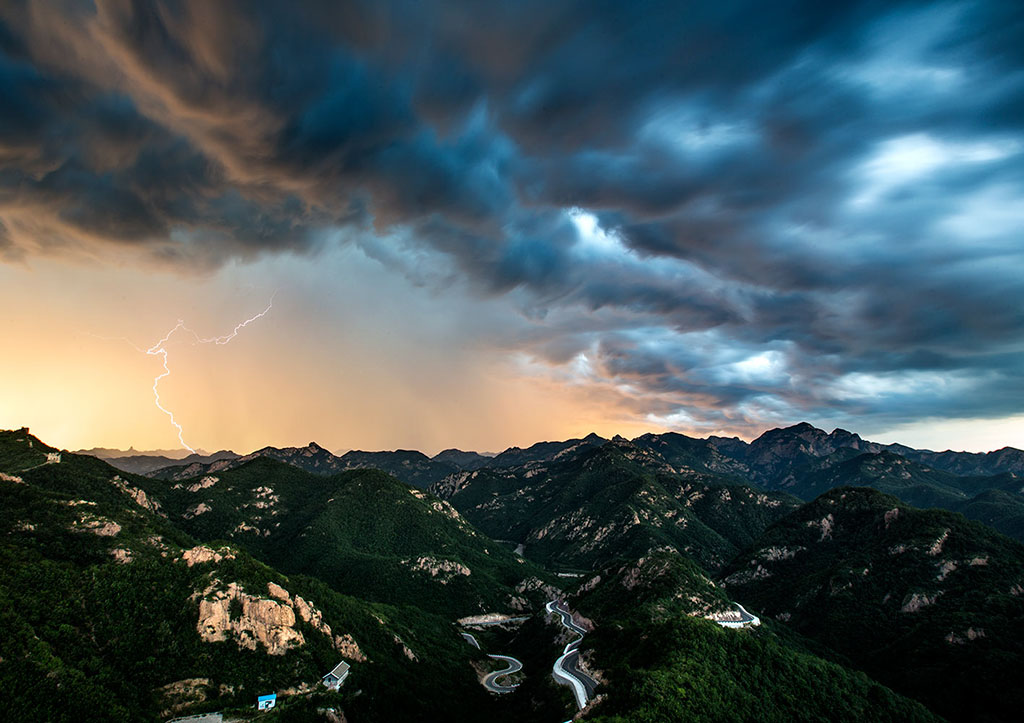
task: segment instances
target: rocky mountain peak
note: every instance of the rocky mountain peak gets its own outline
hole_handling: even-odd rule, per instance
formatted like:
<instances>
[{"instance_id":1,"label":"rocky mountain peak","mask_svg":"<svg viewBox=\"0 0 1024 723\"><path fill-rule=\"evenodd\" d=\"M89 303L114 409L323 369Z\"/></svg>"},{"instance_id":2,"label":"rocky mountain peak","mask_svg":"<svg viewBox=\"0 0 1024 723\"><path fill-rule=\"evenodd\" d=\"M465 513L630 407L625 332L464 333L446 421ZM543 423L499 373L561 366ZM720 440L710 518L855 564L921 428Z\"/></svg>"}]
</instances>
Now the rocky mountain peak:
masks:
<instances>
[{"instance_id":1,"label":"rocky mountain peak","mask_svg":"<svg viewBox=\"0 0 1024 723\"><path fill-rule=\"evenodd\" d=\"M866 442L857 434L837 427L830 434L806 422L802 422L789 427L768 430L750 444L752 449L758 456L782 453L788 455L795 453L801 453L815 457L827 456L844 447L869 452L877 452L883 449L882 445Z\"/></svg>"}]
</instances>

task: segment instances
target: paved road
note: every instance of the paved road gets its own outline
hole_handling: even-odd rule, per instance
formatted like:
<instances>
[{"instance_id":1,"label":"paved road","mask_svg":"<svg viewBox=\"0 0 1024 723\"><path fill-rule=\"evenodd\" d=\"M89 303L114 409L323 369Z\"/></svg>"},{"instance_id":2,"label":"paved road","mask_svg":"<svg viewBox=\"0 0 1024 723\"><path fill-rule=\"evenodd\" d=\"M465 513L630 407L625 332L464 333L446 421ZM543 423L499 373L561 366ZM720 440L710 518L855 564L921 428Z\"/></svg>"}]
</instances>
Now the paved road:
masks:
<instances>
[{"instance_id":1,"label":"paved road","mask_svg":"<svg viewBox=\"0 0 1024 723\"><path fill-rule=\"evenodd\" d=\"M504 669L487 674L482 681L484 686L491 692L502 694L514 691L518 684L498 684L498 679L520 671L523 667L522 663L518 660L509 656L488 654L489 658L506 661L509 665ZM478 641L472 634L463 631L459 633L467 642L479 650L481 649Z\"/></svg>"},{"instance_id":2,"label":"paved road","mask_svg":"<svg viewBox=\"0 0 1024 723\"><path fill-rule=\"evenodd\" d=\"M721 626L731 628L740 628L748 626L760 626L760 619L755 615L746 610L743 606L738 603L734 603L740 614L740 620L717 620L716 622Z\"/></svg>"},{"instance_id":3,"label":"paved road","mask_svg":"<svg viewBox=\"0 0 1024 723\"><path fill-rule=\"evenodd\" d=\"M573 621L571 613L556 601L552 601L547 604L546 609L549 613L557 613L560 617L564 627L579 635L579 638L568 643L563 650L563 654L555 661L553 668L553 674L557 681L572 687L577 704L581 710L585 707L589 698L593 696L597 685L596 681L580 669L578 646L587 632Z\"/></svg>"},{"instance_id":4,"label":"paved road","mask_svg":"<svg viewBox=\"0 0 1024 723\"><path fill-rule=\"evenodd\" d=\"M748 624L759 625L760 621L758 617L748 612L740 603L734 603L740 612L742 617L741 623Z\"/></svg>"},{"instance_id":5,"label":"paved road","mask_svg":"<svg viewBox=\"0 0 1024 723\"><path fill-rule=\"evenodd\" d=\"M522 663L516 659L509 656L497 655L489 654L487 657L498 660L502 660L508 663L508 667L504 669L487 674L483 681L483 685L492 692L499 693L508 693L514 691L518 684L499 684L496 679L516 673L522 669Z\"/></svg>"}]
</instances>

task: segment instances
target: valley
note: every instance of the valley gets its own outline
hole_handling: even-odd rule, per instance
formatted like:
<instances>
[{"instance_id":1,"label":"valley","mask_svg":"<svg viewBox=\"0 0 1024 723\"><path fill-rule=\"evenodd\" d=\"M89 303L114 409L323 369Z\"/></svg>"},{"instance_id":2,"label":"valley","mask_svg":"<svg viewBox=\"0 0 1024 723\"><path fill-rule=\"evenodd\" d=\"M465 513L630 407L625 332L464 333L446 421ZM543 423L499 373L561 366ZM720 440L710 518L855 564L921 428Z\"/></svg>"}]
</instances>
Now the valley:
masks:
<instances>
[{"instance_id":1,"label":"valley","mask_svg":"<svg viewBox=\"0 0 1024 723\"><path fill-rule=\"evenodd\" d=\"M876 445L840 430L830 433L800 425L767 433L753 442L664 435L542 443L488 457L446 449L437 460L404 452L363 454L344 463L318 445L170 464L136 475L94 457L53 449L23 429L0 433L0 484L4 566L0 586L8 635L0 646L0 674L15 690L18 709L56 720L103 699L110 720L162 720L189 713L217 712L227 719L252 718L257 694L274 691L277 703L261 720L328 719L340 710L348 721L440 720L630 721L733 718L863 720L1012 720L1021 685L1012 672L1024 656L1024 640L1015 623L1024 615L1024 544L963 516L957 506L987 495L1021 495L1012 455L942 459L945 471L925 466L929 454ZM341 661L349 666L336 691L317 682ZM39 686L48 670L61 685ZM827 680L828 693L808 685Z\"/></svg>"}]
</instances>

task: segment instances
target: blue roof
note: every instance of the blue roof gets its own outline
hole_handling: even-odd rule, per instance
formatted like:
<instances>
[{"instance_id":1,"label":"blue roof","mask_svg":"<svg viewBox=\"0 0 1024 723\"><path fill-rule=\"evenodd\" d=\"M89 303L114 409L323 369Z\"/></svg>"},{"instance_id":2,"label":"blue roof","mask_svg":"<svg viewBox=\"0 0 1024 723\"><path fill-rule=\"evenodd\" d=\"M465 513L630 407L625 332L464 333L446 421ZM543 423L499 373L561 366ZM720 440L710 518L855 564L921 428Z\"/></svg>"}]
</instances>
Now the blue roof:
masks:
<instances>
[{"instance_id":1,"label":"blue roof","mask_svg":"<svg viewBox=\"0 0 1024 723\"><path fill-rule=\"evenodd\" d=\"M270 694L258 696L258 702L261 702L269 700L276 700L276 693L274 694Z\"/></svg>"}]
</instances>

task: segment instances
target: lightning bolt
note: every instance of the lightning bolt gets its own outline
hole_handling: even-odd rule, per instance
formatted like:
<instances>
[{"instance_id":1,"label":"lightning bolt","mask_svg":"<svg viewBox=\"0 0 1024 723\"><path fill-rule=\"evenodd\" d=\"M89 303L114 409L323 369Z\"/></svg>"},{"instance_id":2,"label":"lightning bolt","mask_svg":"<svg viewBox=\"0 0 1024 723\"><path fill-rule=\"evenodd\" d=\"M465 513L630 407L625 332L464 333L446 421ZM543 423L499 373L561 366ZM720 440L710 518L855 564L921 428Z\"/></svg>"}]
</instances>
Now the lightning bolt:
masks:
<instances>
[{"instance_id":1,"label":"lightning bolt","mask_svg":"<svg viewBox=\"0 0 1024 723\"><path fill-rule=\"evenodd\" d=\"M99 339L124 341L141 353L151 356L160 356L164 371L154 378L152 389L156 407L167 416L177 432L181 445L193 453L197 451L185 441L183 428L172 412L162 404L159 391L160 381L170 375L168 344L177 332L182 331L192 336L193 343L222 345L227 344L236 337L241 330L268 314L273 307L273 301L277 294L275 290L265 310L236 325L230 333L212 337L201 337L181 320L157 342L147 349L142 349L126 337L103 337L92 334L88 335Z\"/></svg>"},{"instance_id":2,"label":"lightning bolt","mask_svg":"<svg viewBox=\"0 0 1024 723\"><path fill-rule=\"evenodd\" d=\"M182 426L175 418L173 413L161 404L159 392L159 381L171 374L168 362L168 352L165 346L177 330L185 328L183 320L178 320L177 325L160 340L149 349L144 352L148 355L158 355L162 357L163 372L154 378L152 389L156 406L169 417L171 423L177 430L180 443L192 453L197 453L184 439L184 434Z\"/></svg>"},{"instance_id":3,"label":"lightning bolt","mask_svg":"<svg viewBox=\"0 0 1024 723\"><path fill-rule=\"evenodd\" d=\"M227 344L244 328L269 313L273 306L273 301L276 296L276 290L270 300L266 309L252 317L236 325L230 333L222 336L205 338L201 338L192 330L185 327L179 319L179 325L193 335L197 343L213 343L219 345Z\"/></svg>"}]
</instances>

